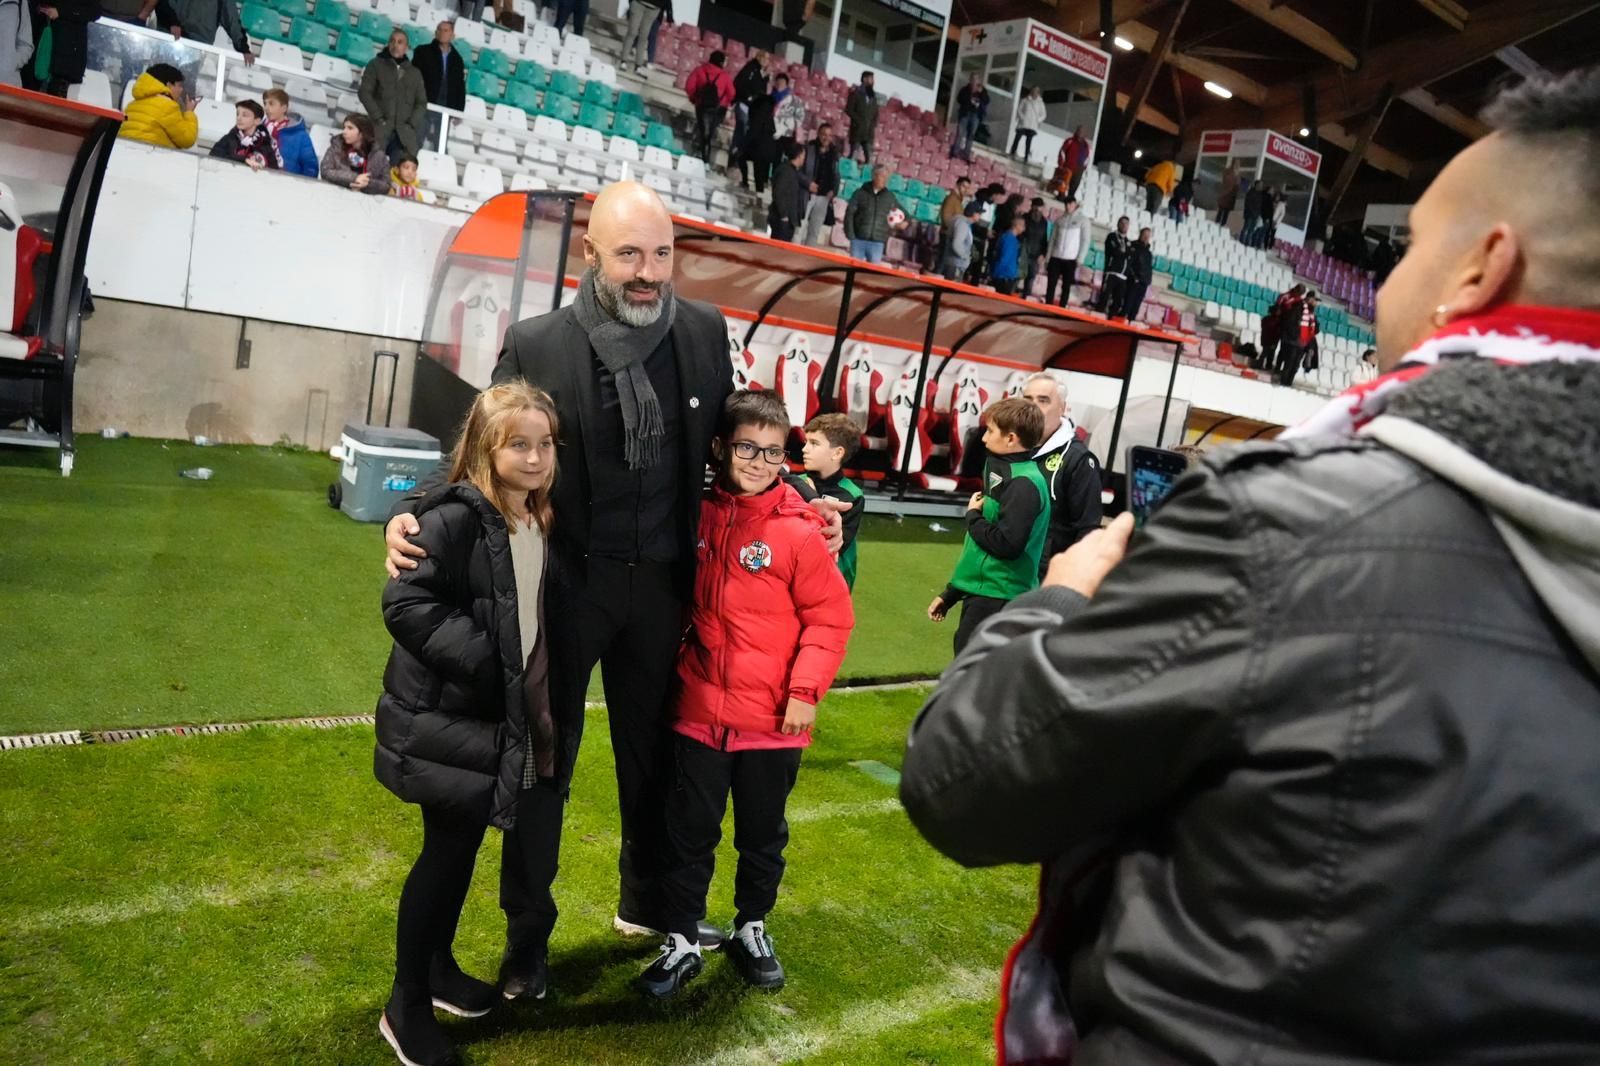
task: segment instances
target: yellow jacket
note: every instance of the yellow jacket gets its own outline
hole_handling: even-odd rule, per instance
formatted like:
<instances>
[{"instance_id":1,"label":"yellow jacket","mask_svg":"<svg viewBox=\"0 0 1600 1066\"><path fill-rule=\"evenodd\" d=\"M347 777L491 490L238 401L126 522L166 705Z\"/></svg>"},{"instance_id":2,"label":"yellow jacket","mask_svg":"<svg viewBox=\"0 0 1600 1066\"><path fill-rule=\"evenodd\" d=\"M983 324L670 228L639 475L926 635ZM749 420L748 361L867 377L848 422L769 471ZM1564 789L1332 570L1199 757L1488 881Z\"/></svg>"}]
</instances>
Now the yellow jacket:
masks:
<instances>
[{"instance_id":1,"label":"yellow jacket","mask_svg":"<svg viewBox=\"0 0 1600 1066\"><path fill-rule=\"evenodd\" d=\"M1164 196L1170 198L1177 184L1177 174L1175 164L1171 161L1163 161L1150 168L1144 179L1145 184L1159 186Z\"/></svg>"},{"instance_id":2,"label":"yellow jacket","mask_svg":"<svg viewBox=\"0 0 1600 1066\"><path fill-rule=\"evenodd\" d=\"M119 136L161 147L187 149L195 144L198 134L198 119L196 113L183 111L181 104L170 96L165 85L148 73L142 73L135 82L132 99L126 110Z\"/></svg>"}]
</instances>

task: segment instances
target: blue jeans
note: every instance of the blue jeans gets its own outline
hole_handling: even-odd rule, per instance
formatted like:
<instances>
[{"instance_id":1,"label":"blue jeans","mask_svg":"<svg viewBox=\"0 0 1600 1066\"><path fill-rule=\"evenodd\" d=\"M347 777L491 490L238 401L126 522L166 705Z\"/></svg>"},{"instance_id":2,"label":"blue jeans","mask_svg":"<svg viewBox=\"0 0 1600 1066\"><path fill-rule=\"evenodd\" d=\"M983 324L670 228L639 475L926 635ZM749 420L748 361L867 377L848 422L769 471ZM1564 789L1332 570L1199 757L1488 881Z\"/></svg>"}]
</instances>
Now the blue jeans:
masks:
<instances>
[{"instance_id":1,"label":"blue jeans","mask_svg":"<svg viewBox=\"0 0 1600 1066\"><path fill-rule=\"evenodd\" d=\"M970 154L972 144L981 121L981 116L975 113L961 117L958 121L956 139L951 150L951 156Z\"/></svg>"},{"instance_id":2,"label":"blue jeans","mask_svg":"<svg viewBox=\"0 0 1600 1066\"><path fill-rule=\"evenodd\" d=\"M850 239L850 254L852 258L863 260L871 264L881 263L885 247L885 242L879 241L868 241L856 239Z\"/></svg>"}]
</instances>

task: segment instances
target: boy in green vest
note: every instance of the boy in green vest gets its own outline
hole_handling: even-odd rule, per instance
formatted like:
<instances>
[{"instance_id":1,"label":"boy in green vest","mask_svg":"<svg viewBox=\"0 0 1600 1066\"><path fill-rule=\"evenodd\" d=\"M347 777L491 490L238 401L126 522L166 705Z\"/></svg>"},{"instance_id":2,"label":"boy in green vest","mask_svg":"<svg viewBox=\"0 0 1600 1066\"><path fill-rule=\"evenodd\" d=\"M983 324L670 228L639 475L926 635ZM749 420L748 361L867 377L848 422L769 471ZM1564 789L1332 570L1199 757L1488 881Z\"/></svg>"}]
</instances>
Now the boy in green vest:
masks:
<instances>
[{"instance_id":1,"label":"boy in green vest","mask_svg":"<svg viewBox=\"0 0 1600 1066\"><path fill-rule=\"evenodd\" d=\"M965 600L953 645L958 656L980 624L1016 597L1036 586L1049 525L1050 499L1047 481L1032 457L1043 437L1044 415L1036 405L1018 396L997 401L985 413L983 442L988 454L984 476L985 490L972 494L966 514L967 536L951 583L928 607L928 617L941 622L955 602Z\"/></svg>"},{"instance_id":2,"label":"boy in green vest","mask_svg":"<svg viewBox=\"0 0 1600 1066\"><path fill-rule=\"evenodd\" d=\"M840 500L850 505L850 510L842 514L843 546L838 556L838 565L848 587L853 588L857 570L857 554L855 539L865 507L863 490L842 474L842 466L852 458L859 447L863 428L842 412L816 416L806 424L803 463L812 485L820 495Z\"/></svg>"}]
</instances>

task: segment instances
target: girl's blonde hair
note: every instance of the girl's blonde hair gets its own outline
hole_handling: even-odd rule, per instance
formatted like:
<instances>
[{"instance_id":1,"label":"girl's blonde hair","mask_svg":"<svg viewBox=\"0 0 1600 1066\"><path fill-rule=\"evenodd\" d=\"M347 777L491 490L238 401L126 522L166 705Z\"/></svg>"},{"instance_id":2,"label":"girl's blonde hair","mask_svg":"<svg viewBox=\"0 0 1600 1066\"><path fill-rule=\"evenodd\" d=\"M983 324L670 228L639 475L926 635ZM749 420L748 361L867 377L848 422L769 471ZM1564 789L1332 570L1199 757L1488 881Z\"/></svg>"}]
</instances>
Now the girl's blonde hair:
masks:
<instances>
[{"instance_id":1,"label":"girl's blonde hair","mask_svg":"<svg viewBox=\"0 0 1600 1066\"><path fill-rule=\"evenodd\" d=\"M511 527L518 520L511 491L495 474L493 453L510 439L512 418L525 411L537 411L547 416L553 438L559 439L559 418L552 399L543 391L518 379L511 382L493 386L479 393L465 419L452 457L449 481L469 481L499 510ZM549 535L553 516L550 494L559 470L553 457L544 487L529 494L528 507L542 533Z\"/></svg>"}]
</instances>

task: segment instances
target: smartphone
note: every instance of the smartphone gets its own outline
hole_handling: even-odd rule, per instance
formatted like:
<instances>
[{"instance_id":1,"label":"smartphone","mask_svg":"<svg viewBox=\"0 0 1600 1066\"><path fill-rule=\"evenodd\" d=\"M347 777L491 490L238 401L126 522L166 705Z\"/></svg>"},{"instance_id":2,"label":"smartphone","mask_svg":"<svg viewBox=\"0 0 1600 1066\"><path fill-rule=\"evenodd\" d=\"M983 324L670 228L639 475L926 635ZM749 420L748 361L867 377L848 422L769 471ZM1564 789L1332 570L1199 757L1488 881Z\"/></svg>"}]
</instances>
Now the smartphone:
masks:
<instances>
[{"instance_id":1,"label":"smartphone","mask_svg":"<svg viewBox=\"0 0 1600 1066\"><path fill-rule=\"evenodd\" d=\"M1167 495L1189 466L1185 455L1165 449L1138 445L1129 447L1127 464L1129 489L1128 506L1134 515L1136 528L1142 527L1161 500Z\"/></svg>"}]
</instances>

